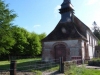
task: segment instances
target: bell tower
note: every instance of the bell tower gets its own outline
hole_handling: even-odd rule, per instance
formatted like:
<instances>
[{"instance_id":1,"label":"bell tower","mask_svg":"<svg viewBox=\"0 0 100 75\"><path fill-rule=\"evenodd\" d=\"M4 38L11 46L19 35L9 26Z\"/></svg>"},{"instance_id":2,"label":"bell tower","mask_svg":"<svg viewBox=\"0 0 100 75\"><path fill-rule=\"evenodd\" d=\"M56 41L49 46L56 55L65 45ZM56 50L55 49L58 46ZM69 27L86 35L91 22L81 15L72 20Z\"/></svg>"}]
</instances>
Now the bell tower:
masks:
<instances>
[{"instance_id":1,"label":"bell tower","mask_svg":"<svg viewBox=\"0 0 100 75\"><path fill-rule=\"evenodd\" d=\"M61 18L60 22L73 22L74 21L73 18L74 12L73 5L72 5L70 0L64 0L62 4L61 3L60 15L61 13Z\"/></svg>"}]
</instances>

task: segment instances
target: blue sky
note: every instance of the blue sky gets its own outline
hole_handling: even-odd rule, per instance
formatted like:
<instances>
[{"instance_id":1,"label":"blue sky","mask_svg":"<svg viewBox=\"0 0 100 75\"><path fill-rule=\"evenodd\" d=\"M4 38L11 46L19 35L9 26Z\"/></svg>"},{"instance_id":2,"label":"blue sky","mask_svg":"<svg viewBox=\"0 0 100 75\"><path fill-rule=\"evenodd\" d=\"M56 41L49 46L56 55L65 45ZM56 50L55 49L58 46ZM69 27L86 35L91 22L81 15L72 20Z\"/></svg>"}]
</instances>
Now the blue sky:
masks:
<instances>
[{"instance_id":1,"label":"blue sky","mask_svg":"<svg viewBox=\"0 0 100 75\"><path fill-rule=\"evenodd\" d=\"M14 24L24 28L31 32L33 32L33 31L39 34L43 33L44 31L47 34L49 34L55 27L58 23L61 18L61 17L58 10L59 9L61 4L64 1L62 0L4 0L6 4L9 4L9 8L14 10L15 12L18 16L13 22ZM100 0L71 0L72 5L74 6L75 14L78 18L88 26L91 28L92 26L93 21L96 21L99 27L100 23L100 7L99 9L100 5Z\"/></svg>"}]
</instances>

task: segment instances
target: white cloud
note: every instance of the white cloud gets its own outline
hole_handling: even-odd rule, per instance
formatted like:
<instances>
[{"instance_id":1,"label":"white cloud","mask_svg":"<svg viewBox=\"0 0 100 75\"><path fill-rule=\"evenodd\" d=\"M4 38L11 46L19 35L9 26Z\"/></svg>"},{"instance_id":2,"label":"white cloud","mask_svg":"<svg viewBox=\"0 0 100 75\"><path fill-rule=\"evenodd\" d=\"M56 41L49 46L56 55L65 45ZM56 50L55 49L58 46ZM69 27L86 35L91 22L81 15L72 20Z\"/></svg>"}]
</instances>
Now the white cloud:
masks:
<instances>
[{"instance_id":1,"label":"white cloud","mask_svg":"<svg viewBox=\"0 0 100 75\"><path fill-rule=\"evenodd\" d=\"M56 18L57 17L59 13L58 13L60 8L62 7L59 5L58 5L54 8L54 13Z\"/></svg>"},{"instance_id":2,"label":"white cloud","mask_svg":"<svg viewBox=\"0 0 100 75\"><path fill-rule=\"evenodd\" d=\"M87 5L91 5L97 2L99 0L88 0Z\"/></svg>"},{"instance_id":3,"label":"white cloud","mask_svg":"<svg viewBox=\"0 0 100 75\"><path fill-rule=\"evenodd\" d=\"M40 25L34 25L33 28L36 28L42 26Z\"/></svg>"}]
</instances>

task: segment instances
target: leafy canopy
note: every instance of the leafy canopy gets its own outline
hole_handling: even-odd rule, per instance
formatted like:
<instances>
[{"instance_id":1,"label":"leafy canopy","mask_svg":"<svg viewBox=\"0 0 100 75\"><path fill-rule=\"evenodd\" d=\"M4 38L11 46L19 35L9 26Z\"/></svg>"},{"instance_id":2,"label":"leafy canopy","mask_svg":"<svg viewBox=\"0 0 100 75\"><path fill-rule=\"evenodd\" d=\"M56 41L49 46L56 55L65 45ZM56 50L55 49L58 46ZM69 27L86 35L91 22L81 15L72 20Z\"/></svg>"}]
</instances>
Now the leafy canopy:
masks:
<instances>
[{"instance_id":1,"label":"leafy canopy","mask_svg":"<svg viewBox=\"0 0 100 75\"><path fill-rule=\"evenodd\" d=\"M3 54L8 53L9 55L9 48L10 50L12 45L13 46L15 42L15 41L12 36L11 31L11 29L10 29L12 25L12 23L11 23L17 15L15 14L14 13L12 10L9 10L8 5L9 4L5 4L4 1L0 0L0 55Z\"/></svg>"}]
</instances>

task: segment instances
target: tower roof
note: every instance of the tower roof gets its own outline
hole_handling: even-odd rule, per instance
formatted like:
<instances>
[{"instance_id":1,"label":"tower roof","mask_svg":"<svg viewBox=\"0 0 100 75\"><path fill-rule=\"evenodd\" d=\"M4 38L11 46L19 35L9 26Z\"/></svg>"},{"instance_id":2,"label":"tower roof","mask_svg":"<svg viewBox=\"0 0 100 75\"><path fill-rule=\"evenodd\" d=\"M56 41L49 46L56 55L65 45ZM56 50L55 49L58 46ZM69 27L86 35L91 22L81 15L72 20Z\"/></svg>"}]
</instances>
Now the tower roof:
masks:
<instances>
[{"instance_id":1,"label":"tower roof","mask_svg":"<svg viewBox=\"0 0 100 75\"><path fill-rule=\"evenodd\" d=\"M63 3L63 4L66 3L71 3L71 0L64 0Z\"/></svg>"},{"instance_id":2,"label":"tower roof","mask_svg":"<svg viewBox=\"0 0 100 75\"><path fill-rule=\"evenodd\" d=\"M64 13L68 11L73 11L74 9L73 10L73 5L72 5L70 0L64 0L62 4L61 5L60 13Z\"/></svg>"}]
</instances>

